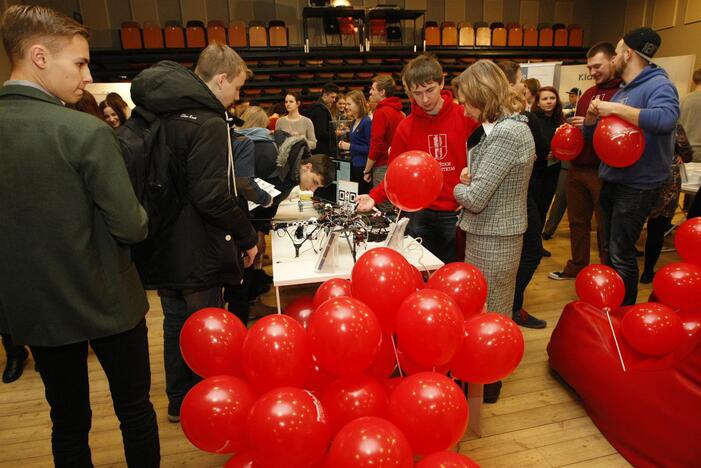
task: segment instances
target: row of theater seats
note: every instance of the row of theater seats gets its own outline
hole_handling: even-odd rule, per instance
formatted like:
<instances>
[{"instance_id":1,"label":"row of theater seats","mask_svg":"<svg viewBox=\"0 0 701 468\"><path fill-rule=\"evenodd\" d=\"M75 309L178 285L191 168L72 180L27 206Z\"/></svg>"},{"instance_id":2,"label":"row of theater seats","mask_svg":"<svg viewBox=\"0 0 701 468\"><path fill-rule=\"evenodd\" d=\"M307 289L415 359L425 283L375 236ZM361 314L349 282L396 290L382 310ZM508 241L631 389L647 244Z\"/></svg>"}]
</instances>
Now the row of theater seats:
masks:
<instances>
[{"instance_id":1,"label":"row of theater seats","mask_svg":"<svg viewBox=\"0 0 701 468\"><path fill-rule=\"evenodd\" d=\"M285 23L279 20L270 21L267 28L264 22L252 21L247 25L242 21L231 21L228 26L221 20L209 20L206 27L202 21L188 21L184 29L180 21L166 21L165 28L161 29L157 23L148 21L144 23L143 30L139 23L131 21L122 23L120 31L120 36L123 49L135 49L190 48L204 48L208 43L217 42L227 44L234 48L257 47L288 47L288 32Z\"/></svg>"},{"instance_id":2,"label":"row of theater seats","mask_svg":"<svg viewBox=\"0 0 701 468\"><path fill-rule=\"evenodd\" d=\"M427 46L481 46L504 47L583 47L583 31L578 25L574 24L567 26L563 24L541 24L536 27L531 25L523 25L512 23L506 25L500 22L495 22L490 25L485 22L477 22L473 24L466 22L461 22L457 24L453 22L443 22L440 27L437 22L427 21L425 25L424 36Z\"/></svg>"},{"instance_id":3,"label":"row of theater seats","mask_svg":"<svg viewBox=\"0 0 701 468\"><path fill-rule=\"evenodd\" d=\"M123 49L202 48L214 41L226 43L235 48L256 47L288 47L288 31L284 22L279 20L271 20L267 26L262 22L252 21L247 25L242 21L231 21L227 27L221 20L210 20L206 27L202 21L188 21L184 29L180 21L167 21L164 30L155 22L145 22L143 28L136 22L124 22L121 27L120 34ZM493 23L445 22L440 25L432 21L426 21L424 29L424 37L427 46L446 46L539 47L583 47L583 31L577 24L566 26L562 24L541 24L537 26L515 24ZM368 35L372 42L379 43L401 42L401 29L394 25L389 25L383 20L371 19L368 26ZM338 17L338 36L351 35L355 38L357 30L351 18Z\"/></svg>"}]
</instances>

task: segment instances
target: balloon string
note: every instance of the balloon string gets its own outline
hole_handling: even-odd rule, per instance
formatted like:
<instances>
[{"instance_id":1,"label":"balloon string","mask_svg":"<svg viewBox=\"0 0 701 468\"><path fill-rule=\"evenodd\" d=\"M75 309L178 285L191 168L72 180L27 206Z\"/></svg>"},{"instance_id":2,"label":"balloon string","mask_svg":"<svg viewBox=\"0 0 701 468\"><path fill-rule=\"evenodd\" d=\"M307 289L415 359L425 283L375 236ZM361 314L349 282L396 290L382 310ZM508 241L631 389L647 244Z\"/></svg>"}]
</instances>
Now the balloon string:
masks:
<instances>
[{"instance_id":1,"label":"balloon string","mask_svg":"<svg viewBox=\"0 0 701 468\"><path fill-rule=\"evenodd\" d=\"M399 360L397 348L395 342L394 335L391 335L391 339L396 360L398 371L399 369L400 377L404 377Z\"/></svg>"},{"instance_id":2,"label":"balloon string","mask_svg":"<svg viewBox=\"0 0 701 468\"><path fill-rule=\"evenodd\" d=\"M610 315L610 308L606 307L608 308L604 308L610 327L617 350L620 361L624 372L626 372L626 368L623 360L622 355L617 339L612 323Z\"/></svg>"}]
</instances>

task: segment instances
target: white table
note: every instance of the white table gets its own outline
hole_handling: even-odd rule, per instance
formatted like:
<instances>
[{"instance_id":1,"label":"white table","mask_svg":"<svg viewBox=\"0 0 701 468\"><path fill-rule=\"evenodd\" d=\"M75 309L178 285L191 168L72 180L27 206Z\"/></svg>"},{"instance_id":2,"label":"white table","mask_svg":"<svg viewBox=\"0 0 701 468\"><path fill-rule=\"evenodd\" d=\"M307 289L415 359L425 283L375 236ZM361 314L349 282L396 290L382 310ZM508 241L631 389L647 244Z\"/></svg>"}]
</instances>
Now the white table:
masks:
<instances>
[{"instance_id":1,"label":"white table","mask_svg":"<svg viewBox=\"0 0 701 468\"><path fill-rule=\"evenodd\" d=\"M701 184L701 163L695 163L686 163L684 166L687 176L687 183L682 183L681 190L683 192L691 195L695 195L698 191Z\"/></svg>"}]
</instances>

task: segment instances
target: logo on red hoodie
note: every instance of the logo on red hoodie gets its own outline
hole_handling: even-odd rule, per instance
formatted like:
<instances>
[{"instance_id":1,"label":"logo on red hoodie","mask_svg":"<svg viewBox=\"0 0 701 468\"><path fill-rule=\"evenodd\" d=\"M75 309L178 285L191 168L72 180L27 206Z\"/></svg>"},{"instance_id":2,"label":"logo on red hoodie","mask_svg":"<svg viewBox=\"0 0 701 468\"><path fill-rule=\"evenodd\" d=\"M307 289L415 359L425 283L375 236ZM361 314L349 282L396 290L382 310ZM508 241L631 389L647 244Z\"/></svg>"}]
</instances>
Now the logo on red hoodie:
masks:
<instances>
[{"instance_id":1,"label":"logo on red hoodie","mask_svg":"<svg viewBox=\"0 0 701 468\"><path fill-rule=\"evenodd\" d=\"M428 146L430 154L437 160L440 161L446 157L448 153L448 149L447 134L429 134L428 137Z\"/></svg>"}]
</instances>

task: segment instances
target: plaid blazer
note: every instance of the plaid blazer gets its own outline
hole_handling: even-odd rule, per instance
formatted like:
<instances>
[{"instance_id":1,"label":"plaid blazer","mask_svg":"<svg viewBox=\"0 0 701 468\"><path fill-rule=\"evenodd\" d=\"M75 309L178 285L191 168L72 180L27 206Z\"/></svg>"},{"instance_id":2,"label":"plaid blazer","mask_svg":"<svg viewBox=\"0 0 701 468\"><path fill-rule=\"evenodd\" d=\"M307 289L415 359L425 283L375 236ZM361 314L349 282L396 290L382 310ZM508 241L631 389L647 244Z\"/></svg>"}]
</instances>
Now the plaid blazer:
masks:
<instances>
[{"instance_id":1,"label":"plaid blazer","mask_svg":"<svg viewBox=\"0 0 701 468\"><path fill-rule=\"evenodd\" d=\"M502 117L496 123L489 135L483 135L480 141L471 151L471 162L469 170L472 176L470 185L459 183L454 187L455 200L464 207L458 225L467 232L479 235L505 236L523 234L527 225L527 189L535 158L535 144L525 116L515 114Z\"/></svg>"}]
</instances>

